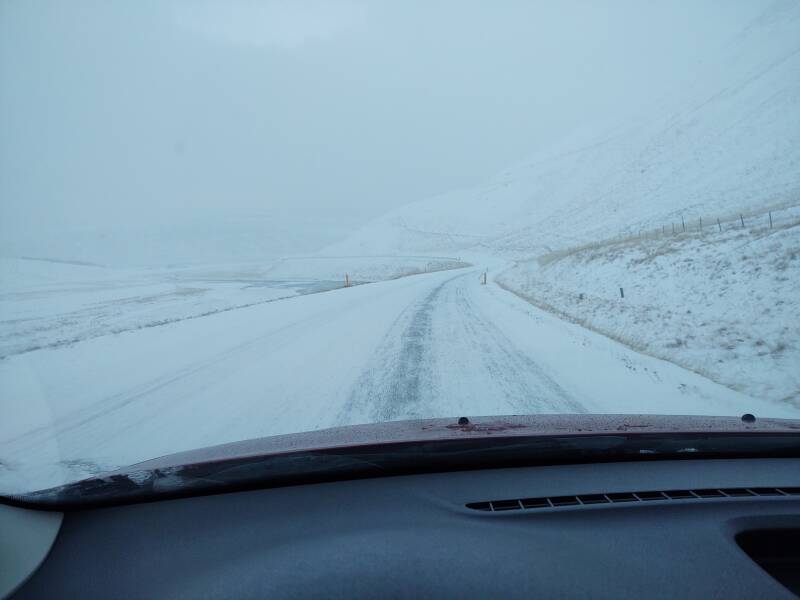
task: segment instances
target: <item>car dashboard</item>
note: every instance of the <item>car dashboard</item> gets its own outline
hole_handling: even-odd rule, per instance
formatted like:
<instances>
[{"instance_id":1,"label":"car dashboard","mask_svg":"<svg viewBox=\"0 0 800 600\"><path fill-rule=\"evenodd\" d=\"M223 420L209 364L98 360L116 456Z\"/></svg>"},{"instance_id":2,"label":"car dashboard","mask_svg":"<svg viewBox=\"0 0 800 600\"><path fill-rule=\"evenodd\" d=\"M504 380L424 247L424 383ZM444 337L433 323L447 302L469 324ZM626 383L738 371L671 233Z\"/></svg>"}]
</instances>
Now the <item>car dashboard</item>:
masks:
<instances>
[{"instance_id":1,"label":"car dashboard","mask_svg":"<svg viewBox=\"0 0 800 600\"><path fill-rule=\"evenodd\" d=\"M681 460L554 465L394 476L288 486L64 512L46 557L11 598L282 598L435 597L708 598L796 598L800 568L800 458Z\"/></svg>"}]
</instances>

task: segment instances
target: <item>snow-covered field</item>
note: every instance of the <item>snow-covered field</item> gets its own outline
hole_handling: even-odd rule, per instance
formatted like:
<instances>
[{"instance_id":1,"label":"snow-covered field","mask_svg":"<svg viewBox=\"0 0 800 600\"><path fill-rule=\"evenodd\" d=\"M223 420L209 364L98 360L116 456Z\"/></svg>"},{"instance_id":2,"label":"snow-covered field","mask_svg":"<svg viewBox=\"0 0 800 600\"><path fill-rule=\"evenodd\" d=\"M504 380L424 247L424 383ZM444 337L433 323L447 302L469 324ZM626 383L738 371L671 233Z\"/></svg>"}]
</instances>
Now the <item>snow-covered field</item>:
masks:
<instances>
[{"instance_id":1,"label":"snow-covered field","mask_svg":"<svg viewBox=\"0 0 800 600\"><path fill-rule=\"evenodd\" d=\"M336 287L338 282L277 281L257 276L257 269L197 272L168 269L118 269L35 260L1 259L0 264L0 358L42 349L71 345L87 339L166 324L244 306L275 300L314 290Z\"/></svg>"},{"instance_id":2,"label":"snow-covered field","mask_svg":"<svg viewBox=\"0 0 800 600\"><path fill-rule=\"evenodd\" d=\"M36 350L71 345L87 339L168 324L299 295L344 287L346 279L355 284L463 266L454 259L430 257L308 257L279 259L254 263L177 266L148 269L125 269L38 259L0 259L0 358Z\"/></svg>"},{"instance_id":3,"label":"snow-covered field","mask_svg":"<svg viewBox=\"0 0 800 600\"><path fill-rule=\"evenodd\" d=\"M768 227L768 214L759 215L760 226L740 228L737 223L720 232L716 224L680 234L604 243L521 262L498 277L500 284L529 301L644 352L673 361L751 396L782 401L800 407L800 216L800 206L773 213L774 227Z\"/></svg>"}]
</instances>

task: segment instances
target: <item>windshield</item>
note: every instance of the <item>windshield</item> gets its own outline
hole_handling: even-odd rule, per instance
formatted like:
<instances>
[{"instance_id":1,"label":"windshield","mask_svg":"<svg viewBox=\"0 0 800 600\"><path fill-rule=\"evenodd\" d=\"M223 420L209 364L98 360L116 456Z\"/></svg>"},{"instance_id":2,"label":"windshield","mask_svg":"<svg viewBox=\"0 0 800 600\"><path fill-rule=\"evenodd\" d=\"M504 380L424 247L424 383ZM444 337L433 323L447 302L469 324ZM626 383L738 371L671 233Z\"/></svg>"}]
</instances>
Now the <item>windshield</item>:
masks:
<instances>
[{"instance_id":1,"label":"windshield","mask_svg":"<svg viewBox=\"0 0 800 600\"><path fill-rule=\"evenodd\" d=\"M674 1L402 2L48 1L5 0L0 6L0 495L36 491L174 453L254 438L397 420L535 414L643 414L800 418L800 4L793 2Z\"/></svg>"}]
</instances>

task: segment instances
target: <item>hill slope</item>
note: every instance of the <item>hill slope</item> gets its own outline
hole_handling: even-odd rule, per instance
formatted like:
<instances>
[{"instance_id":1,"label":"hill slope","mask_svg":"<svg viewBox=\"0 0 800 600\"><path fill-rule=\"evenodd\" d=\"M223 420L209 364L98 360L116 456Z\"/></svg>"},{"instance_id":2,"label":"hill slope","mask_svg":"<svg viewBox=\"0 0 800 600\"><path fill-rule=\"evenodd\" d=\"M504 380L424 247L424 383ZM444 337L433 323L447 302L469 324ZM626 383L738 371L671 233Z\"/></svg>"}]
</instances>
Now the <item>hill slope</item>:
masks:
<instances>
[{"instance_id":1,"label":"hill slope","mask_svg":"<svg viewBox=\"0 0 800 600\"><path fill-rule=\"evenodd\" d=\"M508 256L520 256L673 222L702 216L709 218L800 201L800 4L784 0L773 5L731 41L698 72L693 82L617 127L587 129L509 169L476 189L453 192L407 205L367 225L346 240L329 248L327 252L347 254L449 253L473 250Z\"/></svg>"}]
</instances>

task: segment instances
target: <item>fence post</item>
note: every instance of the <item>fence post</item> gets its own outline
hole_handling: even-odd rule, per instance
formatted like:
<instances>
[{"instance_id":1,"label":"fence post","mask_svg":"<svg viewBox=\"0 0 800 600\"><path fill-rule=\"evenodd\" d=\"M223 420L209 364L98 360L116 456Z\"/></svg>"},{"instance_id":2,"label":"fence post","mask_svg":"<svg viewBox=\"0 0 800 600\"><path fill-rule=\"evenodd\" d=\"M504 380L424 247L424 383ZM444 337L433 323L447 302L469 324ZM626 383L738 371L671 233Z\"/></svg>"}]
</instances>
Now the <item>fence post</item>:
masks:
<instances>
[{"instance_id":1,"label":"fence post","mask_svg":"<svg viewBox=\"0 0 800 600\"><path fill-rule=\"evenodd\" d=\"M682 227L684 233L686 230L685 223L683 215L681 217L682 223Z\"/></svg>"},{"instance_id":2,"label":"fence post","mask_svg":"<svg viewBox=\"0 0 800 600\"><path fill-rule=\"evenodd\" d=\"M672 224L671 222L672 228L672 233L674 236L675 232L675 226L674 221Z\"/></svg>"},{"instance_id":3,"label":"fence post","mask_svg":"<svg viewBox=\"0 0 800 600\"><path fill-rule=\"evenodd\" d=\"M770 229L774 228L773 227L773 223L772 218L771 211L769 211L769 215Z\"/></svg>"},{"instance_id":4,"label":"fence post","mask_svg":"<svg viewBox=\"0 0 800 600\"><path fill-rule=\"evenodd\" d=\"M743 216L744 215L740 214L741 225L743 229L744 227L744 225Z\"/></svg>"},{"instance_id":5,"label":"fence post","mask_svg":"<svg viewBox=\"0 0 800 600\"><path fill-rule=\"evenodd\" d=\"M624 298L624 292L622 287L620 287L619 290L620 290L620 294L621 298Z\"/></svg>"},{"instance_id":6,"label":"fence post","mask_svg":"<svg viewBox=\"0 0 800 600\"><path fill-rule=\"evenodd\" d=\"M721 233L722 231L721 224L719 218L717 219L719 230Z\"/></svg>"}]
</instances>

